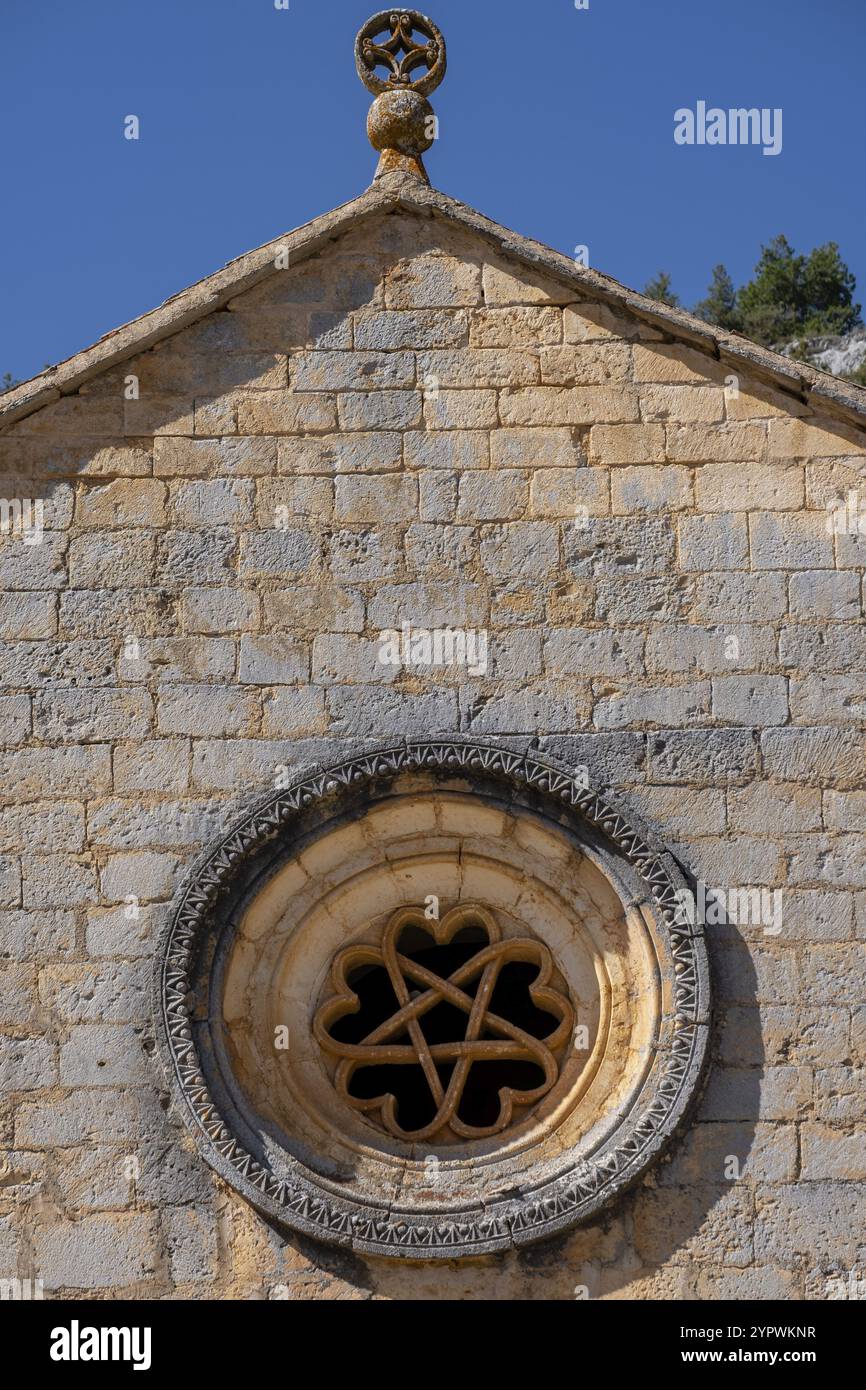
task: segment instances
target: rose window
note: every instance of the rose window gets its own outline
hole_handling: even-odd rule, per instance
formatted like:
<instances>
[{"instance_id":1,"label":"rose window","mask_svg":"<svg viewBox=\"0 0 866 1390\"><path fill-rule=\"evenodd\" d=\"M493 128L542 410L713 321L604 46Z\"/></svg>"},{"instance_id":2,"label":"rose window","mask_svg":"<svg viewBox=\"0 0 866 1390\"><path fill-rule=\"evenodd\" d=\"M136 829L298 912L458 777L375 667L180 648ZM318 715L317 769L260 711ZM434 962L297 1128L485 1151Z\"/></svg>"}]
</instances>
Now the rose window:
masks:
<instances>
[{"instance_id":1,"label":"rose window","mask_svg":"<svg viewBox=\"0 0 866 1390\"><path fill-rule=\"evenodd\" d=\"M709 1024L709 982L701 928L680 924L678 895L686 888L675 862L647 831L565 766L493 745L451 739L368 752L303 777L253 810L200 860L177 902L157 951L160 1045L179 1102L206 1160L270 1222L365 1254L446 1260L512 1249L592 1219L645 1173L687 1115L701 1077Z\"/></svg>"},{"instance_id":2,"label":"rose window","mask_svg":"<svg viewBox=\"0 0 866 1390\"><path fill-rule=\"evenodd\" d=\"M390 919L380 947L356 946L340 951L331 968L332 997L318 1010L314 1033L327 1056L337 1059L334 1081L341 1096L355 1109L378 1121L391 1135L413 1142L478 1139L497 1134L549 1092L559 1077L561 1052L571 1037L574 1013L563 991L554 985L555 968L550 952L541 942L527 938L505 939L493 914L478 905L453 908L440 922L431 922L420 908L401 909Z\"/></svg>"}]
</instances>

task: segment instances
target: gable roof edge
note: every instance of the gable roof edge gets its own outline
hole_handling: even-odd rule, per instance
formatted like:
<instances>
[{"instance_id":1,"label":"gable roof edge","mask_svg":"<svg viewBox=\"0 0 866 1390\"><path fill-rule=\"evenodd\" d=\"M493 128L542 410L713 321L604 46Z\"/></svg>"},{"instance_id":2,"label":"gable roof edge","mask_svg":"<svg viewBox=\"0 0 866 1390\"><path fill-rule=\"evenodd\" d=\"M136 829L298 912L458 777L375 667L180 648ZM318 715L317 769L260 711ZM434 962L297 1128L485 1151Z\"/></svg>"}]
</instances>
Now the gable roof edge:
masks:
<instances>
[{"instance_id":1,"label":"gable roof edge","mask_svg":"<svg viewBox=\"0 0 866 1390\"><path fill-rule=\"evenodd\" d=\"M404 173L390 174L377 180L361 196L230 262L220 270L166 300L163 305L103 336L93 345L0 396L0 430L77 390L88 380L183 330L254 286L273 272L276 252L286 250L299 264L345 232L380 214L398 209L440 217L490 243L503 255L574 288L577 299L593 298L630 315L668 336L733 367L745 365L754 375L804 405L863 428L866 423L866 389L766 349L741 335L720 330L689 313L647 298L595 269L579 266L564 254L502 226L463 203Z\"/></svg>"},{"instance_id":2,"label":"gable roof edge","mask_svg":"<svg viewBox=\"0 0 866 1390\"><path fill-rule=\"evenodd\" d=\"M841 418L862 428L866 425L866 389L764 347L741 334L724 331L690 313L648 298L600 271L577 265L571 258L541 243L501 226L460 202L433 189L416 186L398 201L408 208L424 207L465 229L470 229L507 255L550 277L559 279L579 290L579 297L596 299L638 318L673 339L698 349L718 361L747 368L756 376L804 405Z\"/></svg>"},{"instance_id":3,"label":"gable roof edge","mask_svg":"<svg viewBox=\"0 0 866 1390\"><path fill-rule=\"evenodd\" d=\"M77 391L85 382L185 329L274 273L276 253L288 251L290 262L300 263L318 252L347 230L394 206L394 195L374 185L359 197L227 263L224 267L166 300L162 305L102 336L95 344L0 395L0 430Z\"/></svg>"}]
</instances>

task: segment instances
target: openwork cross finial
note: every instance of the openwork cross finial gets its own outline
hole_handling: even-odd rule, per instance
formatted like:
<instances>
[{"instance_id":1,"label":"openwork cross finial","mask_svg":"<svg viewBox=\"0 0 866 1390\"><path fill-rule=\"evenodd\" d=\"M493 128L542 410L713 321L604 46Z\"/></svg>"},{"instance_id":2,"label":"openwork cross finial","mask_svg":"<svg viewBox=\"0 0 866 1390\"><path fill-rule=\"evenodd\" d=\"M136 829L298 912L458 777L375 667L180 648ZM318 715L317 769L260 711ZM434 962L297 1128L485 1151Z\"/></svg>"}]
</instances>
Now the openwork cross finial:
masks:
<instances>
[{"instance_id":1,"label":"openwork cross finial","mask_svg":"<svg viewBox=\"0 0 866 1390\"><path fill-rule=\"evenodd\" d=\"M391 10L378 13L361 29L356 42L356 66L362 82L376 98L368 117L368 134L372 144L382 154L376 178L394 175L429 182L422 157L438 137L438 122L427 98L440 84L445 74L447 62L445 40L436 25L416 10Z\"/></svg>"},{"instance_id":2,"label":"openwork cross finial","mask_svg":"<svg viewBox=\"0 0 866 1390\"><path fill-rule=\"evenodd\" d=\"M407 89L428 97L439 85L445 74L447 58L443 36L435 24L417 11L384 11L373 17L360 32L356 45L356 58L359 76L370 91L377 96L388 91ZM377 67L385 68L388 74L386 79L377 75ZM421 67L425 70L421 76L413 79L411 75ZM413 36L416 31L423 37L419 43Z\"/></svg>"}]
</instances>

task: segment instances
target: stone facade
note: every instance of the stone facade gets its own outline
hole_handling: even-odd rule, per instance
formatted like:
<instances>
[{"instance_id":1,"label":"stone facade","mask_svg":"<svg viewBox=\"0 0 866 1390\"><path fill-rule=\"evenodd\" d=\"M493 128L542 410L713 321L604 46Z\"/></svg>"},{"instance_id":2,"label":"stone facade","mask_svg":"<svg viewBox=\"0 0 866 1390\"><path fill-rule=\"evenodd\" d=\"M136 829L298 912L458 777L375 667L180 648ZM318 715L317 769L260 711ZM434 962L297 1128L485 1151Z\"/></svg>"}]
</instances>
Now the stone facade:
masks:
<instances>
[{"instance_id":1,"label":"stone facade","mask_svg":"<svg viewBox=\"0 0 866 1390\"><path fill-rule=\"evenodd\" d=\"M835 1280L862 1269L866 1150L859 1071L866 1051L863 951L866 923L865 533L828 524L829 510L864 488L866 405L853 387L842 404L746 344L726 355L694 321L659 309L551 255L548 266L464 216L394 196L275 269L258 261L252 286L232 295L230 267L212 302L138 353L113 344L62 398L16 393L0 437L0 493L44 502L44 537L0 537L3 804L0 808L0 1142L0 1277L42 1278L47 1293L74 1297L407 1298L827 1298ZM726 924L707 929L716 1000L712 1072L693 1125L660 1168L593 1225L524 1252L433 1268L351 1256L274 1232L203 1164L173 1110L154 1050L149 957L175 891L197 856L288 768L293 776L367 746L458 732L552 755L614 791L703 884L782 891L782 926ZM404 625L487 632L487 671L384 666L379 636Z\"/></svg>"}]
</instances>

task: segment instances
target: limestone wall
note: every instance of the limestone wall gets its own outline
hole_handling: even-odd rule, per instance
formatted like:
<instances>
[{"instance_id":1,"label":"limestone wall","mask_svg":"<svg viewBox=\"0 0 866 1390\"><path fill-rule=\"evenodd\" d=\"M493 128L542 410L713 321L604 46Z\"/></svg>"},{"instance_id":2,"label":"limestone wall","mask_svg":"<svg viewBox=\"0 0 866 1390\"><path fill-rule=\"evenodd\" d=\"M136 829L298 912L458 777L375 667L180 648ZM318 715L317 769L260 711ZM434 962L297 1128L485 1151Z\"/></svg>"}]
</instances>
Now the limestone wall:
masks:
<instances>
[{"instance_id":1,"label":"limestone wall","mask_svg":"<svg viewBox=\"0 0 866 1390\"><path fill-rule=\"evenodd\" d=\"M0 433L0 494L45 502L42 543L0 536L0 1089L0 1276L42 1278L46 1291L76 1297L556 1297L699 1298L830 1297L834 1280L863 1268L864 1132L855 1071L866 1051L863 948L866 920L863 535L828 524L828 507L861 489L866 433L838 424L693 350L503 261L479 241L429 219L398 213L356 231L310 262L286 269L181 334ZM652 1180L619 1203L603 1223L520 1255L439 1270L359 1260L278 1236L208 1171L170 1109L152 1038L148 956L174 890L195 856L280 775L339 758L347 747L457 730L554 752L618 794L705 884L783 890L781 931L730 924L710 931L717 1013L713 1071L693 1127ZM396 669L379 661L381 632L404 625L476 629L489 635L489 669Z\"/></svg>"}]
</instances>

